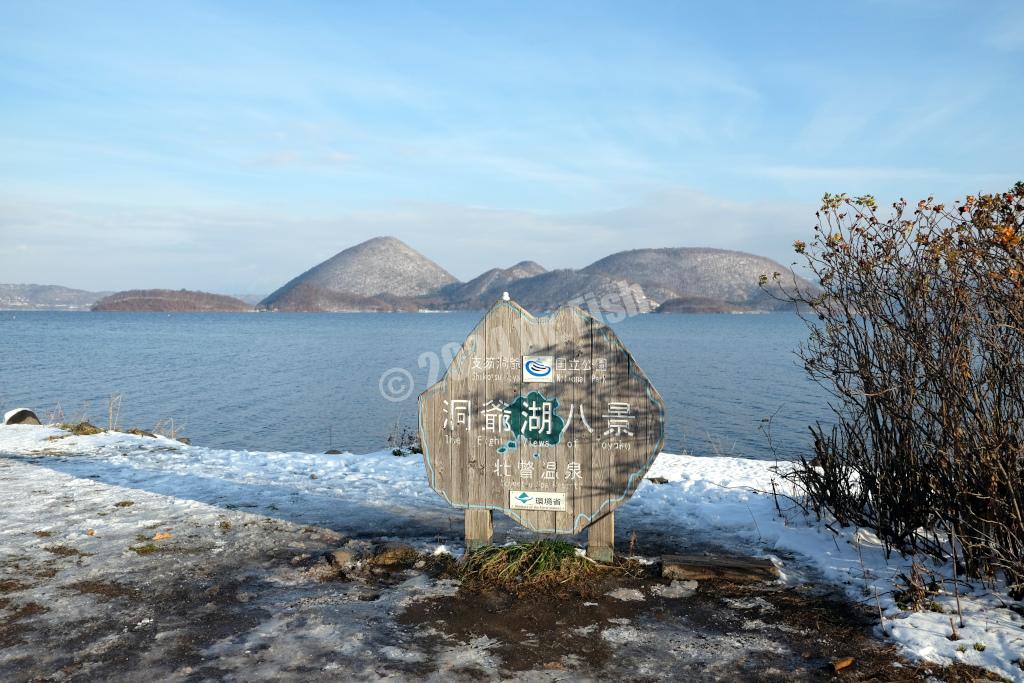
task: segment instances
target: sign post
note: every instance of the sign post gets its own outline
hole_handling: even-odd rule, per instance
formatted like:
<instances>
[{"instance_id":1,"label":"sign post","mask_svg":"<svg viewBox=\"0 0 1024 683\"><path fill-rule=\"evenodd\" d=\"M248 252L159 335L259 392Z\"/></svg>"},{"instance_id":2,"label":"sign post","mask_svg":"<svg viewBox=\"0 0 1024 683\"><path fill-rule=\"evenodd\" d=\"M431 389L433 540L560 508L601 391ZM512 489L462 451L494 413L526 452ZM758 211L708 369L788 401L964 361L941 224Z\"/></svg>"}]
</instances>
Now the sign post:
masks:
<instances>
[{"instance_id":1,"label":"sign post","mask_svg":"<svg viewBox=\"0 0 1024 683\"><path fill-rule=\"evenodd\" d=\"M537 318L506 297L494 304L456 353L444 377L419 396L419 430L429 485L452 505L465 509L467 550L491 543L493 510L501 511L520 524L539 533L572 535L588 529L588 557L608 563L614 556L614 511L632 495L664 444L664 402L612 330L578 307L562 307L548 317Z\"/></svg>"}]
</instances>

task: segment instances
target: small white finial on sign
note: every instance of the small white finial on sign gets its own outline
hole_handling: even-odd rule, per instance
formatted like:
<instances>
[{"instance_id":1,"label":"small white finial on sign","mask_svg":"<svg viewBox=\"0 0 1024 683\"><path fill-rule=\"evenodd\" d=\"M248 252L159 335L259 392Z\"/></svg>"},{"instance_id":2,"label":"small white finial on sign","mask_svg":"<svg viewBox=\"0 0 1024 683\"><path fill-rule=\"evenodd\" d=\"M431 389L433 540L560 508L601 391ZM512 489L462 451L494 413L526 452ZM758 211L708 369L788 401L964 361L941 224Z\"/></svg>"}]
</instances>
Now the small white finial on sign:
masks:
<instances>
[{"instance_id":1,"label":"small white finial on sign","mask_svg":"<svg viewBox=\"0 0 1024 683\"><path fill-rule=\"evenodd\" d=\"M510 299L509 293L506 290L502 295L502 300L505 301L509 301Z\"/></svg>"}]
</instances>

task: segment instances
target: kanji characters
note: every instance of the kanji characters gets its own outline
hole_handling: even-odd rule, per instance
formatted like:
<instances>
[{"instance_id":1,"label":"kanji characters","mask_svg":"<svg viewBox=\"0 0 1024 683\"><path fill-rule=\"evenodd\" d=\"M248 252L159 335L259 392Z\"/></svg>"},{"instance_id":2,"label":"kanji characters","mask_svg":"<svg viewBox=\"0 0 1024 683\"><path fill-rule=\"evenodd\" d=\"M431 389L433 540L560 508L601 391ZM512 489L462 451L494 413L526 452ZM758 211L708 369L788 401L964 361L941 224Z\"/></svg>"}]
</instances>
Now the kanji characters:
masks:
<instances>
[{"instance_id":1,"label":"kanji characters","mask_svg":"<svg viewBox=\"0 0 1024 683\"><path fill-rule=\"evenodd\" d=\"M624 436L632 436L633 432L630 430L631 422L636 416L630 413L630 404L626 402L608 402L608 412L602 417L606 418L606 430L602 433L605 435Z\"/></svg>"},{"instance_id":2,"label":"kanji characters","mask_svg":"<svg viewBox=\"0 0 1024 683\"><path fill-rule=\"evenodd\" d=\"M579 413L581 421L584 427L588 432L592 433L593 430L587 421L582 404L579 407ZM566 425L571 425L573 417L575 412L576 406L575 404L570 404L569 414L566 421Z\"/></svg>"},{"instance_id":3,"label":"kanji characters","mask_svg":"<svg viewBox=\"0 0 1024 683\"><path fill-rule=\"evenodd\" d=\"M581 465L577 462L573 461L567 464L565 479L570 480L578 480L582 479Z\"/></svg>"},{"instance_id":4,"label":"kanji characters","mask_svg":"<svg viewBox=\"0 0 1024 683\"><path fill-rule=\"evenodd\" d=\"M479 412L484 418L484 424L483 429L490 432L511 431L509 423L509 411L506 403L500 400L489 400Z\"/></svg>"},{"instance_id":5,"label":"kanji characters","mask_svg":"<svg viewBox=\"0 0 1024 683\"><path fill-rule=\"evenodd\" d=\"M553 462L545 463L544 471L541 476L541 479L546 480L557 480L557 463Z\"/></svg>"},{"instance_id":6,"label":"kanji characters","mask_svg":"<svg viewBox=\"0 0 1024 683\"><path fill-rule=\"evenodd\" d=\"M523 416L527 418L527 422L526 431L548 434L552 432L552 403L548 401L527 403Z\"/></svg>"},{"instance_id":7,"label":"kanji characters","mask_svg":"<svg viewBox=\"0 0 1024 683\"><path fill-rule=\"evenodd\" d=\"M454 430L457 426L462 425L466 431L470 431L471 427L471 401L464 399L443 400L443 411L444 417L442 428L450 430Z\"/></svg>"}]
</instances>

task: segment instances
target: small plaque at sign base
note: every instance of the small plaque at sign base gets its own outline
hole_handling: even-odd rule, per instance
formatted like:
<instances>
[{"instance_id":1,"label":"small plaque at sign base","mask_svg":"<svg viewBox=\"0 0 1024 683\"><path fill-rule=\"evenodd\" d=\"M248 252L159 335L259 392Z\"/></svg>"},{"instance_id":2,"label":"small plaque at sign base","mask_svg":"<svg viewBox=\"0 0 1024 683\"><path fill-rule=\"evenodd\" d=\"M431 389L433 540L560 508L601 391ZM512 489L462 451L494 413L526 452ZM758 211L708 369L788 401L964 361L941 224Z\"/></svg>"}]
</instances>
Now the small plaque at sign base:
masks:
<instances>
[{"instance_id":1,"label":"small plaque at sign base","mask_svg":"<svg viewBox=\"0 0 1024 683\"><path fill-rule=\"evenodd\" d=\"M566 511L565 493L561 492L543 492L510 490L509 495L510 503L509 508L514 509L560 511Z\"/></svg>"}]
</instances>

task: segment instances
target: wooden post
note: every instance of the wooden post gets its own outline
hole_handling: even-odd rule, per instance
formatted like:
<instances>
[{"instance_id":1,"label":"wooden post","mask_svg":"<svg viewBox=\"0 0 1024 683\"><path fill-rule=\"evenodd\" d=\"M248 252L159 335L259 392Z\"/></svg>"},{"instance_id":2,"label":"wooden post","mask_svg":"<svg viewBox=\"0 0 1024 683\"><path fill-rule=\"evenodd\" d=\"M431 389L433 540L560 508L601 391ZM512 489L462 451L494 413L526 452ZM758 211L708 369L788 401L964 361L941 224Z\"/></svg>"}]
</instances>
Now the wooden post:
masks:
<instances>
[{"instance_id":1,"label":"wooden post","mask_svg":"<svg viewBox=\"0 0 1024 683\"><path fill-rule=\"evenodd\" d=\"M588 539L586 553L589 558L602 563L611 563L614 559L614 511L602 517L587 528L588 534Z\"/></svg>"},{"instance_id":2,"label":"wooden post","mask_svg":"<svg viewBox=\"0 0 1024 683\"><path fill-rule=\"evenodd\" d=\"M465 544L467 552L471 551L483 546L491 544L493 533L493 512L488 509L465 509Z\"/></svg>"}]
</instances>

